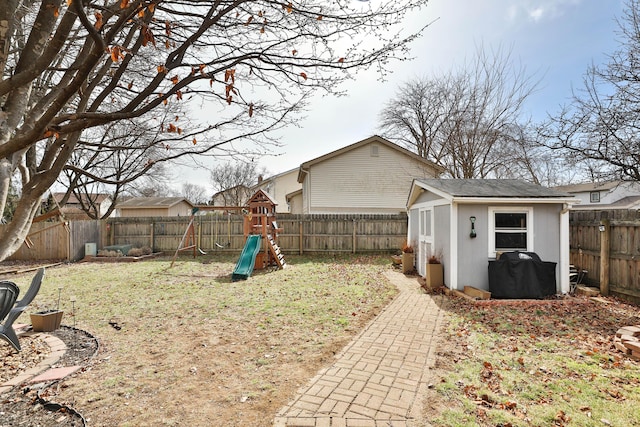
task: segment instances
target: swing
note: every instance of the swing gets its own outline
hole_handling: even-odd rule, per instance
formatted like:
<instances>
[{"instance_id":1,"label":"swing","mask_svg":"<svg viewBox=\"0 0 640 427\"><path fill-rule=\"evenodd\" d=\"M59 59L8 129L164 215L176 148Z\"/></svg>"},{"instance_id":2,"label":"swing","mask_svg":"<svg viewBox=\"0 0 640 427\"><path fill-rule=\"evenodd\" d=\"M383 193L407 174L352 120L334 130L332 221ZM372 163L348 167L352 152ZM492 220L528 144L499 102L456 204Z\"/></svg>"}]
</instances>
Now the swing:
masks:
<instances>
[{"instance_id":1,"label":"swing","mask_svg":"<svg viewBox=\"0 0 640 427\"><path fill-rule=\"evenodd\" d=\"M230 226L230 215L231 215L228 211L227 214L228 222L227 220L228 236L228 241L226 245L222 245L218 243L219 225L217 215L216 216L216 239L215 246L222 249L226 248L231 246L230 235L231 235Z\"/></svg>"}]
</instances>

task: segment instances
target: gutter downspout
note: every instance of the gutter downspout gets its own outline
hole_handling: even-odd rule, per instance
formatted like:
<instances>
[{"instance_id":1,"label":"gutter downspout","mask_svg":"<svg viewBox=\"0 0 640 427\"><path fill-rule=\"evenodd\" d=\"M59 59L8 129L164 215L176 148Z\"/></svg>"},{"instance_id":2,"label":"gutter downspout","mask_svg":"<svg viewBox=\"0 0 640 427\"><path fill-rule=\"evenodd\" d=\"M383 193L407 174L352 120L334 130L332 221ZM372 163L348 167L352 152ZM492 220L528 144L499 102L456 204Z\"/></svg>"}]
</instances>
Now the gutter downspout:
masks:
<instances>
[{"instance_id":1,"label":"gutter downspout","mask_svg":"<svg viewBox=\"0 0 640 427\"><path fill-rule=\"evenodd\" d=\"M300 171L305 174L305 178L302 182L306 181L307 183L306 188L307 186L307 190L306 192L304 188L305 186L303 182L303 207L302 212L308 214L310 214L310 189L309 191L310 185L310 177L309 170L301 167ZM305 204L306 206L306 213L305 210Z\"/></svg>"},{"instance_id":2,"label":"gutter downspout","mask_svg":"<svg viewBox=\"0 0 640 427\"><path fill-rule=\"evenodd\" d=\"M569 214L571 206L569 203L564 203L559 217L560 223L560 259L559 257L560 291L563 294L567 294L570 290L570 237Z\"/></svg>"},{"instance_id":3,"label":"gutter downspout","mask_svg":"<svg viewBox=\"0 0 640 427\"><path fill-rule=\"evenodd\" d=\"M451 202L450 223L450 252L448 261L449 265L447 268L445 265L445 284L450 290L458 290L458 259L459 255L458 250L458 203L454 201Z\"/></svg>"}]
</instances>

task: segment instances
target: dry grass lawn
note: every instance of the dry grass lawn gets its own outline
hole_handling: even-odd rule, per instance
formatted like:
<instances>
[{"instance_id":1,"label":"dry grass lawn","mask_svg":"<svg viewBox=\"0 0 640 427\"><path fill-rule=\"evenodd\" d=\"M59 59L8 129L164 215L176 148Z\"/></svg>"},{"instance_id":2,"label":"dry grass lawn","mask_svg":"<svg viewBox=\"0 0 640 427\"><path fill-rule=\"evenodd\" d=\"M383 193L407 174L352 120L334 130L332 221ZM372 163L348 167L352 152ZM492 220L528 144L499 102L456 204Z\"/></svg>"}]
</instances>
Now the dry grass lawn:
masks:
<instances>
[{"instance_id":1,"label":"dry grass lawn","mask_svg":"<svg viewBox=\"0 0 640 427\"><path fill-rule=\"evenodd\" d=\"M398 292L381 273L390 268L389 256L289 257L290 269L256 272L249 280L233 283L229 281L236 259L206 256L195 260L183 258L170 268L170 258L130 264L81 263L49 269L33 310L55 307L61 285L61 307L66 311L64 323L89 331L99 338L102 348L88 370L64 381L52 400L69 404L85 416L91 426L135 426L208 425L253 427L270 426L276 413L321 368L333 362L333 356ZM612 339L619 327L640 324L640 308L611 299L570 298L565 300L475 303L452 297L442 300L447 322L424 404L423 416L432 426L640 426L640 363L615 350ZM71 296L76 298L76 316L71 316Z\"/></svg>"},{"instance_id":2,"label":"dry grass lawn","mask_svg":"<svg viewBox=\"0 0 640 427\"><path fill-rule=\"evenodd\" d=\"M246 281L230 282L236 259L206 256L197 259L181 258L169 269L170 258L134 263L80 263L48 269L42 289L32 310L56 305L61 286L61 308L65 310L64 324L73 325L70 298L75 297L75 325L99 337L101 350L88 370L67 380L52 400L67 403L82 413L91 426L169 426L173 425L270 426L277 411L323 366L392 298L396 291L381 273L390 266L388 257L353 256L322 258L288 257L289 268L278 271L257 271Z\"/></svg>"}]
</instances>

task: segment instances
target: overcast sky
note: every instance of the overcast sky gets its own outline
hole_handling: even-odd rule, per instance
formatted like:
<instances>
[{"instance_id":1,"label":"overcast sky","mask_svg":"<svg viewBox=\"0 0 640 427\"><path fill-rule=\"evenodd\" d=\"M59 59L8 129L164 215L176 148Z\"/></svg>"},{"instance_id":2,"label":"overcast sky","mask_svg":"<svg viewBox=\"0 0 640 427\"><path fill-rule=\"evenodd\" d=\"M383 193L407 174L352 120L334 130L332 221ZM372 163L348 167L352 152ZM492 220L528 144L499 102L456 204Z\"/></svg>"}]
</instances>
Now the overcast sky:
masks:
<instances>
[{"instance_id":1,"label":"overcast sky","mask_svg":"<svg viewBox=\"0 0 640 427\"><path fill-rule=\"evenodd\" d=\"M313 100L299 128L293 127L280 132L282 146L277 157L267 157L259 161L272 175L296 168L302 163L378 133L377 126L378 115L384 104L391 99L401 84L415 77L444 74L474 57L478 45L483 45L486 50L501 48L511 51L512 59L519 62L529 74L540 80L538 91L532 95L525 105L524 113L541 120L547 112L554 112L571 95L571 88L580 86L584 72L591 63L600 64L606 61L606 54L617 48L615 18L620 17L624 5L622 0L431 0L421 16L412 17L425 23L436 20L426 31L422 38L412 44L413 61L392 64L393 73L386 82L378 82L374 72L358 74L357 85L349 84L347 97L318 97ZM208 187L208 172L199 172L200 178L206 173L207 183L197 182ZM184 178L196 183L188 173Z\"/></svg>"}]
</instances>

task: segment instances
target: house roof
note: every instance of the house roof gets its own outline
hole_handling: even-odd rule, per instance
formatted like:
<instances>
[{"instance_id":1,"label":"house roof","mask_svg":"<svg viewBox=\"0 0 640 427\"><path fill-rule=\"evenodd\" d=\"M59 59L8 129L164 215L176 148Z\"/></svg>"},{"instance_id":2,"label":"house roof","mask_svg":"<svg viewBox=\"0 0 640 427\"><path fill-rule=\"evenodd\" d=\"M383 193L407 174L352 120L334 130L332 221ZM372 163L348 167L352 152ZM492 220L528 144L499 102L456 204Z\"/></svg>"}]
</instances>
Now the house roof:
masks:
<instances>
[{"instance_id":1,"label":"house roof","mask_svg":"<svg viewBox=\"0 0 640 427\"><path fill-rule=\"evenodd\" d=\"M573 207L573 209L578 210L603 210L618 209L622 210L633 209L640 209L640 196L627 196L609 204L602 204L598 203L594 204L586 204Z\"/></svg>"},{"instance_id":2,"label":"house roof","mask_svg":"<svg viewBox=\"0 0 640 427\"><path fill-rule=\"evenodd\" d=\"M451 201L458 201L477 202L502 200L507 201L518 200L572 203L578 203L578 199L567 193L520 180L506 179L420 179L414 180L408 200L408 206L414 202L421 191L419 189L427 190Z\"/></svg>"},{"instance_id":3,"label":"house roof","mask_svg":"<svg viewBox=\"0 0 640 427\"><path fill-rule=\"evenodd\" d=\"M95 203L101 204L105 200L110 198L110 194L100 193L93 193L88 195L84 194L81 195L81 199L86 202L86 201L91 200ZM76 195L72 193L67 200L67 204L78 204L80 203ZM64 197L66 193L60 192L56 192L52 194L58 204Z\"/></svg>"},{"instance_id":4,"label":"house roof","mask_svg":"<svg viewBox=\"0 0 640 427\"><path fill-rule=\"evenodd\" d=\"M219 191L213 195L213 197L217 197L218 196L234 190L240 189L240 190L248 192L252 189L243 184L239 184L229 188Z\"/></svg>"},{"instance_id":5,"label":"house roof","mask_svg":"<svg viewBox=\"0 0 640 427\"><path fill-rule=\"evenodd\" d=\"M552 187L557 190L569 193L575 193L595 191L608 190L612 189L616 187L622 183L622 181L608 181L606 182L598 182L584 183L561 186Z\"/></svg>"},{"instance_id":6,"label":"house roof","mask_svg":"<svg viewBox=\"0 0 640 427\"><path fill-rule=\"evenodd\" d=\"M303 190L301 189L294 191L289 193L285 196L288 203L292 198L302 194Z\"/></svg>"},{"instance_id":7,"label":"house roof","mask_svg":"<svg viewBox=\"0 0 640 427\"><path fill-rule=\"evenodd\" d=\"M137 197L126 200L119 204L118 208L133 209L158 208L169 208L184 201L192 207L194 206L191 202L184 198L180 197Z\"/></svg>"},{"instance_id":8,"label":"house roof","mask_svg":"<svg viewBox=\"0 0 640 427\"><path fill-rule=\"evenodd\" d=\"M373 142L380 143L401 152L406 155L414 158L433 168L440 173L444 172L444 168L412 152L377 135L374 135L355 143L334 151L301 164L298 174L298 182L302 183L309 167L332 158Z\"/></svg>"},{"instance_id":9,"label":"house roof","mask_svg":"<svg viewBox=\"0 0 640 427\"><path fill-rule=\"evenodd\" d=\"M294 168L268 177L263 179L259 182L250 187L253 189L256 189L272 181L275 181L276 179L281 177L292 173L298 171L299 168Z\"/></svg>"}]
</instances>

